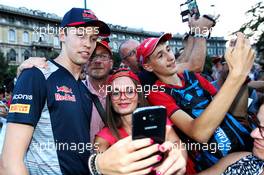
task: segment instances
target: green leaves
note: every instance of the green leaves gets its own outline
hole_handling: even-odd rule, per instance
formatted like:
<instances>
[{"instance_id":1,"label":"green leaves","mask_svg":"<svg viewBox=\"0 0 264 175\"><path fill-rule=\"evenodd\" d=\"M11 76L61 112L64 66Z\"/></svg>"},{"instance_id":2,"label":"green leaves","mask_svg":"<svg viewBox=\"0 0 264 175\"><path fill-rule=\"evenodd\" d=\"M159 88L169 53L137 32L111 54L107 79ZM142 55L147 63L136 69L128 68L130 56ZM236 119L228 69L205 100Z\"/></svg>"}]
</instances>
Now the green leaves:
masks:
<instances>
[{"instance_id":1,"label":"green leaves","mask_svg":"<svg viewBox=\"0 0 264 175\"><path fill-rule=\"evenodd\" d=\"M246 33L247 36L249 37L253 37L253 39L257 42L255 43L256 49L260 55L258 56L262 59L264 59L264 3L261 1L254 6L245 13L250 17L250 20L242 26L239 30L240 31Z\"/></svg>"}]
</instances>

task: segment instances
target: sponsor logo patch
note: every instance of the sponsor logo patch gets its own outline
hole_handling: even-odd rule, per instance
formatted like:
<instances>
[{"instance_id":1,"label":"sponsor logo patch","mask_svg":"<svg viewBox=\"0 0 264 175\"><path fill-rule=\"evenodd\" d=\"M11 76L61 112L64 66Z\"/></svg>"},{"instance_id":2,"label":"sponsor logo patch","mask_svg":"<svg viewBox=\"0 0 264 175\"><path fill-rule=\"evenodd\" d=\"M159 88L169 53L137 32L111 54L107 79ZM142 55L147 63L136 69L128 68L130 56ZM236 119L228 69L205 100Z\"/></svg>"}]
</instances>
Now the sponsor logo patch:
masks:
<instances>
[{"instance_id":1,"label":"sponsor logo patch","mask_svg":"<svg viewBox=\"0 0 264 175\"><path fill-rule=\"evenodd\" d=\"M18 99L27 100L32 100L33 98L33 96L32 95L22 94L14 94L12 99L14 100Z\"/></svg>"},{"instance_id":2,"label":"sponsor logo patch","mask_svg":"<svg viewBox=\"0 0 264 175\"><path fill-rule=\"evenodd\" d=\"M55 93L55 97L56 101L69 101L76 102L75 95L68 95L70 94L60 95L59 93Z\"/></svg>"},{"instance_id":3,"label":"sponsor logo patch","mask_svg":"<svg viewBox=\"0 0 264 175\"><path fill-rule=\"evenodd\" d=\"M76 102L75 94L74 96L73 93L72 89L66 86L57 86L56 85L57 93L55 93L55 100L58 101L69 101Z\"/></svg>"},{"instance_id":4,"label":"sponsor logo patch","mask_svg":"<svg viewBox=\"0 0 264 175\"><path fill-rule=\"evenodd\" d=\"M72 94L72 89L67 87L68 86L58 86L60 87L56 86L57 90L57 92L60 92Z\"/></svg>"},{"instance_id":5,"label":"sponsor logo patch","mask_svg":"<svg viewBox=\"0 0 264 175\"><path fill-rule=\"evenodd\" d=\"M28 114L30 110L30 105L28 104L11 104L10 107L9 112L12 113L19 113Z\"/></svg>"}]
</instances>

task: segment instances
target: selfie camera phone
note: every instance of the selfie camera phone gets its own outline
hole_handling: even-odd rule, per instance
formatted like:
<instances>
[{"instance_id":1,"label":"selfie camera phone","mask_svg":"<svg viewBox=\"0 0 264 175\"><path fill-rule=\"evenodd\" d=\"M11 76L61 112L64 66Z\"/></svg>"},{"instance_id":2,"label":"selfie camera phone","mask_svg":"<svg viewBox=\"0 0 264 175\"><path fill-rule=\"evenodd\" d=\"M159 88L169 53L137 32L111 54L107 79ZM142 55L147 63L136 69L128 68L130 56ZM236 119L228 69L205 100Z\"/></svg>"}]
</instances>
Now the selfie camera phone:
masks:
<instances>
[{"instance_id":1,"label":"selfie camera phone","mask_svg":"<svg viewBox=\"0 0 264 175\"><path fill-rule=\"evenodd\" d=\"M153 139L155 143L159 143L160 144L164 142L165 141L166 125L166 108L163 106L152 106L150 107L145 107L137 108L133 113L132 124L133 122L132 129L132 140L144 138L149 138Z\"/></svg>"},{"instance_id":2,"label":"selfie camera phone","mask_svg":"<svg viewBox=\"0 0 264 175\"><path fill-rule=\"evenodd\" d=\"M185 3L180 5L181 10L182 22L187 22L188 20L188 15L190 14L191 17L195 16L195 19L198 19L200 16L200 14L196 0L187 0L187 2Z\"/></svg>"}]
</instances>

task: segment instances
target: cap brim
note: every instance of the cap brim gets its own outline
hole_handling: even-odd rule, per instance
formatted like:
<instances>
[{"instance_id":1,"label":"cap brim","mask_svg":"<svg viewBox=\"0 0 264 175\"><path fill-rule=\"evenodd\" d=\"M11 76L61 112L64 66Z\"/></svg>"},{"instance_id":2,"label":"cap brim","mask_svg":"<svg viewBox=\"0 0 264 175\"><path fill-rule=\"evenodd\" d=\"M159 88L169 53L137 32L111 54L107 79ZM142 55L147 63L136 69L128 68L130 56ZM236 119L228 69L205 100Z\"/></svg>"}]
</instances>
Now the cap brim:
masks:
<instances>
[{"instance_id":1,"label":"cap brim","mask_svg":"<svg viewBox=\"0 0 264 175\"><path fill-rule=\"evenodd\" d=\"M99 36L108 37L110 34L110 29L107 24L102 21L98 20L88 20L90 21L76 23L74 24L69 24L66 26L73 27L83 27L90 26L99 27Z\"/></svg>"},{"instance_id":2,"label":"cap brim","mask_svg":"<svg viewBox=\"0 0 264 175\"><path fill-rule=\"evenodd\" d=\"M165 42L171 39L172 38L172 34L170 33L166 33L162 35L159 39L158 43L162 41Z\"/></svg>"},{"instance_id":3,"label":"cap brim","mask_svg":"<svg viewBox=\"0 0 264 175\"><path fill-rule=\"evenodd\" d=\"M169 40L172 38L172 34L170 33L166 33L164 34L158 38L158 39L154 45L153 46L151 50L147 56L146 57L150 56L154 51L159 43L168 41Z\"/></svg>"},{"instance_id":4,"label":"cap brim","mask_svg":"<svg viewBox=\"0 0 264 175\"><path fill-rule=\"evenodd\" d=\"M93 20L86 22L86 24L94 26L99 27L99 36L107 37L109 36L111 31L110 30L109 26L105 23L103 21L97 20Z\"/></svg>"}]
</instances>

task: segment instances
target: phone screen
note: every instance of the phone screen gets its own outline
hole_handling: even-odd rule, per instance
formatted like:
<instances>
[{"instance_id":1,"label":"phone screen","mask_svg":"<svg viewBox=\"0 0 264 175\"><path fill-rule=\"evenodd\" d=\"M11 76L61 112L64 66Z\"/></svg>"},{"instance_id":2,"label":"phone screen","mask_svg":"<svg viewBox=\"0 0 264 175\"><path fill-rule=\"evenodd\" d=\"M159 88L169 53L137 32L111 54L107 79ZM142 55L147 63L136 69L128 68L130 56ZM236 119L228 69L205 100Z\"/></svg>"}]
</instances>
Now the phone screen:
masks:
<instances>
[{"instance_id":1,"label":"phone screen","mask_svg":"<svg viewBox=\"0 0 264 175\"><path fill-rule=\"evenodd\" d=\"M198 7L196 0L189 0L185 3L180 5L181 11L182 20L183 22L187 22L188 20L188 14L190 14L190 16L195 16L196 19L198 19L200 15Z\"/></svg>"},{"instance_id":2,"label":"phone screen","mask_svg":"<svg viewBox=\"0 0 264 175\"><path fill-rule=\"evenodd\" d=\"M195 16L195 18L199 18L200 15L196 1L197 0L193 0L189 2L188 5L189 12L191 16Z\"/></svg>"}]
</instances>

